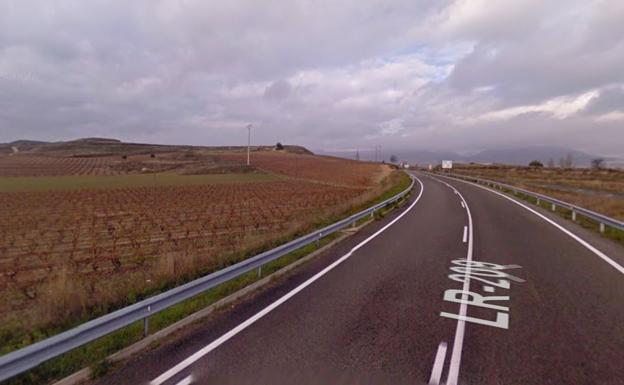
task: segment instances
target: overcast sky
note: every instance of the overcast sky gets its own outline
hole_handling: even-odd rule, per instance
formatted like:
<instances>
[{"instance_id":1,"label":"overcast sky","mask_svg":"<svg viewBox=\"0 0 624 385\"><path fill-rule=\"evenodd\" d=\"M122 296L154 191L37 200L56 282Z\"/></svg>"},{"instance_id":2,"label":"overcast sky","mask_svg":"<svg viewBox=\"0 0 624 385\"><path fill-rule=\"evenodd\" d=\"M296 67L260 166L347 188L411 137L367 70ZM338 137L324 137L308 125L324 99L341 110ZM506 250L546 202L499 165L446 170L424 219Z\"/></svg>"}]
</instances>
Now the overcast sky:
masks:
<instances>
[{"instance_id":1,"label":"overcast sky","mask_svg":"<svg viewBox=\"0 0 624 385\"><path fill-rule=\"evenodd\" d=\"M213 145L246 143L246 124L253 123L253 142L301 144L313 149L366 149L380 143L385 148L425 148L435 150L475 151L488 148L534 145L562 145L605 155L624 156L624 0L551 0L434 0L222 1L148 0L0 1L0 143L17 139L61 140L91 136L114 137L125 141Z\"/></svg>"}]
</instances>

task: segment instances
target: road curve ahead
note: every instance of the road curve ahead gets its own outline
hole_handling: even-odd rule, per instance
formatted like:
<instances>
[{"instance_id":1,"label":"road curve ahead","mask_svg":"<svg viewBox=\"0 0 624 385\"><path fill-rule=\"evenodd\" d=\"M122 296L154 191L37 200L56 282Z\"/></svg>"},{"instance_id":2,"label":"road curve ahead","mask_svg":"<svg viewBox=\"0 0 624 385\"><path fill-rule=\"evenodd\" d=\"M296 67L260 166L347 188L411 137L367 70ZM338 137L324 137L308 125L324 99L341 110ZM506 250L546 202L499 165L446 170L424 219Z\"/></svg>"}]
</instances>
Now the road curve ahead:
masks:
<instances>
[{"instance_id":1,"label":"road curve ahead","mask_svg":"<svg viewBox=\"0 0 624 385\"><path fill-rule=\"evenodd\" d=\"M180 337L131 360L97 382L103 384L381 384L624 384L624 274L615 267L623 265L624 249L611 243L603 256L549 221L504 196L468 183L417 174L420 182L408 205L343 242L288 277L264 291L184 332ZM590 244L606 245L598 236L583 234Z\"/></svg>"}]
</instances>

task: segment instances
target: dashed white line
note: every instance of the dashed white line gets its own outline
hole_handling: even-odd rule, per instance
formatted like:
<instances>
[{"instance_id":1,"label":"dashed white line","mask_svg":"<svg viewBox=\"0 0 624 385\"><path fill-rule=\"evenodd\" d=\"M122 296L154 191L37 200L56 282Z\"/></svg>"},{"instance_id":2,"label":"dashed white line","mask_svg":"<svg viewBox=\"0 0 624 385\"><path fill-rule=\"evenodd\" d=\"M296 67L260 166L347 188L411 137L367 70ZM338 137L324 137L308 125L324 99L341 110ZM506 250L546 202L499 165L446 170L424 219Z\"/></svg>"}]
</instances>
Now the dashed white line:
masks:
<instances>
[{"instance_id":1,"label":"dashed white line","mask_svg":"<svg viewBox=\"0 0 624 385\"><path fill-rule=\"evenodd\" d=\"M467 310L468 303L464 302L460 304L459 318L457 323L451 356L449 371L446 383L446 385L457 385L459 374L465 329ZM468 244L466 261L472 261L473 253L473 223L471 213L468 205L462 194L449 184L436 178L431 177L439 182L446 184L450 188L458 195L465 205L468 218ZM470 263L465 272L464 281L462 289L465 292L470 291Z\"/></svg>"},{"instance_id":2,"label":"dashed white line","mask_svg":"<svg viewBox=\"0 0 624 385\"><path fill-rule=\"evenodd\" d=\"M447 342L440 342L434 361L434 365L433 366L432 371L429 382L429 385L439 385L442 375L447 348Z\"/></svg>"},{"instance_id":3,"label":"dashed white line","mask_svg":"<svg viewBox=\"0 0 624 385\"><path fill-rule=\"evenodd\" d=\"M311 284L323 276L346 260L355 252L387 229L399 220L411 210L418 202L422 196L424 187L421 181L416 177L414 177L420 186L420 190L419 194L411 205L390 222L373 234L355 246L346 254L283 296L217 339L199 350L162 374L150 382L150 385L158 385L162 384L173 377L233 337L263 317Z\"/></svg>"},{"instance_id":4,"label":"dashed white line","mask_svg":"<svg viewBox=\"0 0 624 385\"><path fill-rule=\"evenodd\" d=\"M462 208L466 209L464 208L466 207L463 201L460 201Z\"/></svg>"},{"instance_id":5,"label":"dashed white line","mask_svg":"<svg viewBox=\"0 0 624 385\"><path fill-rule=\"evenodd\" d=\"M561 225L528 206L502 193L471 182L460 180L456 180L460 182L472 185L498 195L531 212L552 225L560 230L572 238L599 257L618 271L624 275L624 267L615 261L592 245Z\"/></svg>"},{"instance_id":6,"label":"dashed white line","mask_svg":"<svg viewBox=\"0 0 624 385\"><path fill-rule=\"evenodd\" d=\"M461 360L466 320L458 320L455 335L451 357L449 370L446 385L457 385ZM464 202L468 216L469 223L468 226L468 240L467 261L472 261L473 253L473 226L471 212L464 198L458 191L457 193ZM470 291L470 267L467 267L462 290L465 292ZM463 302L460 307L460 316L465 317L467 313L467 303Z\"/></svg>"},{"instance_id":7,"label":"dashed white line","mask_svg":"<svg viewBox=\"0 0 624 385\"><path fill-rule=\"evenodd\" d=\"M464 244L465 243L467 242L468 234L468 227L466 226L464 226L463 236L462 240Z\"/></svg>"}]
</instances>

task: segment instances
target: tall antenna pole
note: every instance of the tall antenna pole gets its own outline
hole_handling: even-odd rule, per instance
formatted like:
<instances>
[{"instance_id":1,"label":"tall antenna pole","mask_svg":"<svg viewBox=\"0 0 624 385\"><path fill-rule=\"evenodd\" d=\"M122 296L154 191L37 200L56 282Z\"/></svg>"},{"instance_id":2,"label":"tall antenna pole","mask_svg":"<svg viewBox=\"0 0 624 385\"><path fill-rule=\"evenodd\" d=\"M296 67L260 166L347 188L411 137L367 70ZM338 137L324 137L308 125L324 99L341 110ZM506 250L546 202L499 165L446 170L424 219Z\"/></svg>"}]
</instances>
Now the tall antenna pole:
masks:
<instances>
[{"instance_id":1,"label":"tall antenna pole","mask_svg":"<svg viewBox=\"0 0 624 385\"><path fill-rule=\"evenodd\" d=\"M250 122L247 126L248 132L248 138L247 157L247 164L249 167L250 163L250 143L251 129L252 125Z\"/></svg>"}]
</instances>

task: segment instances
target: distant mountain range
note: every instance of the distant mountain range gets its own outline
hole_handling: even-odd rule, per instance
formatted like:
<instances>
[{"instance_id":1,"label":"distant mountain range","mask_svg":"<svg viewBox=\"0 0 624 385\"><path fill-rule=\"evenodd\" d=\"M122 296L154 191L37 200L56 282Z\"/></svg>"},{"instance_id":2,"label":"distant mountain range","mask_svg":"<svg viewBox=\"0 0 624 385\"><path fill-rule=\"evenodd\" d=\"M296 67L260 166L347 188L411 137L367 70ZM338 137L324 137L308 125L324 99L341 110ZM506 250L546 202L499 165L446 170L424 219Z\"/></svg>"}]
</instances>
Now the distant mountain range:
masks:
<instances>
[{"instance_id":1,"label":"distant mountain range","mask_svg":"<svg viewBox=\"0 0 624 385\"><path fill-rule=\"evenodd\" d=\"M400 161L424 165L429 164L437 164L444 160L452 160L456 162L471 163L495 163L521 165L526 165L533 160L539 160L546 165L551 158L557 165L560 159L566 157L569 153L572 157L574 166L581 167L586 167L590 165L593 158L604 158L608 164L618 165L623 164L624 160L620 159L590 154L569 148L552 146L537 146L533 147L524 147L489 149L470 155L465 155L448 151L436 151L412 149L394 150L384 150L383 157L387 162L392 154ZM318 151L318 153L349 158L355 158L355 151L344 152L334 151ZM360 158L364 160L374 160L374 153L370 152L360 152Z\"/></svg>"}]
</instances>

